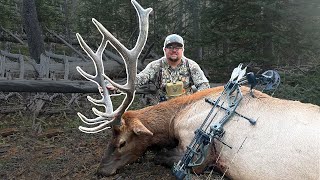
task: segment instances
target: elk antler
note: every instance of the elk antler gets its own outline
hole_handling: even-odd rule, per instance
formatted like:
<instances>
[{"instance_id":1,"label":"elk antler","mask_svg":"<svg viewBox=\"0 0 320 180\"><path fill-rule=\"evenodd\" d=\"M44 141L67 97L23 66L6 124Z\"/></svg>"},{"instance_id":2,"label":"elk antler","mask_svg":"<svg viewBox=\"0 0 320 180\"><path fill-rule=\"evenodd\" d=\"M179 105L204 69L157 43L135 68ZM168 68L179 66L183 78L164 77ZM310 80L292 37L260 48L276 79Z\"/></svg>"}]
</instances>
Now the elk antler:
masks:
<instances>
[{"instance_id":1,"label":"elk antler","mask_svg":"<svg viewBox=\"0 0 320 180\"><path fill-rule=\"evenodd\" d=\"M139 28L140 30L138 38L134 48L129 50L116 39L103 25L93 18L92 21L103 36L102 41L95 54L92 50L84 41L78 32L76 35L82 48L92 60L94 64L96 72L96 75L91 75L85 72L78 66L77 68L78 72L88 80L97 84L103 90L102 99L98 100L87 95L87 99L94 104L98 106L103 106L106 112L102 112L93 107L92 110L98 117L91 119L86 118L85 116L78 112L78 115L83 122L90 125L100 124L91 128L79 126L80 130L86 133L96 133L115 125L120 125L122 115L128 108L134 99L135 93L135 82L137 71L137 60L147 40L149 24L149 15L152 10L151 8L143 9L135 0L131 0L131 2L135 8L139 18ZM102 54L109 42L115 48L124 60L127 74L127 83L123 85L118 84L111 80L108 76L104 74L104 68L102 58ZM105 79L118 89L126 94L126 95L120 106L114 111L109 92L106 87Z\"/></svg>"}]
</instances>

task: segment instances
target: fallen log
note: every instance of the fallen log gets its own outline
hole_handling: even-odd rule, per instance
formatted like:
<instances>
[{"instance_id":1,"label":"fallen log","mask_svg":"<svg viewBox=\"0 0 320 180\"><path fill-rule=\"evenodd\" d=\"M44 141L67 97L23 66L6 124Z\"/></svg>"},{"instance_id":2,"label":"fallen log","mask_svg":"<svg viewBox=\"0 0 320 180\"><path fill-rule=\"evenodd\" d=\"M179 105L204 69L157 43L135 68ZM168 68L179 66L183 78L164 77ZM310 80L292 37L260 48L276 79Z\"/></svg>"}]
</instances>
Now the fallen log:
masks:
<instances>
[{"instance_id":1,"label":"fallen log","mask_svg":"<svg viewBox=\"0 0 320 180\"><path fill-rule=\"evenodd\" d=\"M37 73L41 77L63 76L59 78L69 79L73 79L73 80L82 78L82 76L77 72L76 67L78 66L88 73L93 74L95 73L95 68L92 64L92 62L78 62L79 58L72 57L61 55L56 55L47 51L45 55L41 55L41 64L37 64L34 60L20 54L15 54L9 53L5 51L0 50L0 79L13 79L19 77L21 80L25 77L37 77ZM114 78L126 77L125 71L125 67L114 61L109 61L104 65L105 72L109 77ZM61 59L65 62L63 63L58 62L46 56L58 58L61 62ZM17 59L14 61L10 60L10 58Z\"/></svg>"},{"instance_id":2,"label":"fallen log","mask_svg":"<svg viewBox=\"0 0 320 180\"><path fill-rule=\"evenodd\" d=\"M57 80L55 81L51 80L1 80L0 83L0 92L37 92L58 93L98 93L98 89L97 88L93 83L84 81Z\"/></svg>"},{"instance_id":3,"label":"fallen log","mask_svg":"<svg viewBox=\"0 0 320 180\"><path fill-rule=\"evenodd\" d=\"M37 80L24 80L16 79L14 80L0 80L0 92L36 92L59 93L99 93L98 90L97 85L89 81L72 80L55 80L55 81L47 79ZM154 94L156 91L155 87L151 86L150 87L146 86L141 88L137 89L137 94Z\"/></svg>"}]
</instances>

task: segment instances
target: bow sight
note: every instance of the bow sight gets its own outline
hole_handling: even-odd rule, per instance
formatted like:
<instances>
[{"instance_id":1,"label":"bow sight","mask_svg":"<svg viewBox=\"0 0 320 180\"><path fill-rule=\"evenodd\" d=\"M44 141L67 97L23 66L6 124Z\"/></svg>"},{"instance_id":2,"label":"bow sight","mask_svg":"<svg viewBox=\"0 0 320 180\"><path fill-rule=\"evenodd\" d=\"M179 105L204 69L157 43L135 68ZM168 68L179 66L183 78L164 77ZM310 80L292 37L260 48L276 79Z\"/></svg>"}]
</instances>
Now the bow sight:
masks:
<instances>
[{"instance_id":1,"label":"bow sight","mask_svg":"<svg viewBox=\"0 0 320 180\"><path fill-rule=\"evenodd\" d=\"M228 145L222 141L222 139L224 132L223 127L226 122L235 114L247 120L253 125L255 126L256 120L246 117L236 112L236 109L243 97L241 91L240 86L244 84L249 84L252 93L253 88L258 85L265 86L264 90L276 90L280 82L280 78L279 74L275 71L269 70L265 72L260 75L254 75L254 73L250 72L246 74L246 67L242 69L242 64L238 64L240 65L234 69L228 82L224 87L224 89L216 100L206 99L204 100L209 103L213 106L201 126L195 131L195 135L182 158L179 162L174 164L173 169L173 173L177 179L183 179L190 174L190 171L193 167L201 165L205 159L209 147L213 142L214 140L218 140L230 148L233 148ZM223 117L218 121L214 121L218 113L223 113Z\"/></svg>"}]
</instances>

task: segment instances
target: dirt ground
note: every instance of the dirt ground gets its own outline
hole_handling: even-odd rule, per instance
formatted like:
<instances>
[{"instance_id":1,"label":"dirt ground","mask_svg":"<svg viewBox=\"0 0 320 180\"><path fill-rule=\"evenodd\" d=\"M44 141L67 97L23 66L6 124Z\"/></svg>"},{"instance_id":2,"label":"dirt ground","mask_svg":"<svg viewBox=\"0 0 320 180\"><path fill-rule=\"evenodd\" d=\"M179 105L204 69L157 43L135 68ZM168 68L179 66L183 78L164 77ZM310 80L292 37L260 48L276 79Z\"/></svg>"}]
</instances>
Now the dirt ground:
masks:
<instances>
[{"instance_id":1,"label":"dirt ground","mask_svg":"<svg viewBox=\"0 0 320 180\"><path fill-rule=\"evenodd\" d=\"M15 128L6 128L1 130L0 157L0 179L76 179L174 179L170 170L163 167L155 165L152 161L152 153L147 152L146 155L135 163L127 166L122 169L115 176L102 178L97 177L95 173L107 142L109 135L107 132L98 134L85 134L76 129L66 129L61 127L45 130L42 133L36 134L31 129Z\"/></svg>"},{"instance_id":2,"label":"dirt ground","mask_svg":"<svg viewBox=\"0 0 320 180\"><path fill-rule=\"evenodd\" d=\"M35 118L20 111L15 113L4 114L0 114L0 179L6 180L9 179L30 179L34 180L67 179L86 179L94 180L99 179L104 180L119 179L163 179L168 180L176 178L172 174L171 169L153 163L154 153L149 151L142 157L134 163L130 164L119 170L116 175L109 177L99 177L95 175L97 169L104 150L110 138L111 131L107 130L96 134L86 134L79 131L78 126L82 124L80 120L76 115L77 110L69 110L71 111L48 115L45 110ZM198 176L193 175L192 179L221 179L220 176L213 172L213 175L206 174Z\"/></svg>"}]
</instances>

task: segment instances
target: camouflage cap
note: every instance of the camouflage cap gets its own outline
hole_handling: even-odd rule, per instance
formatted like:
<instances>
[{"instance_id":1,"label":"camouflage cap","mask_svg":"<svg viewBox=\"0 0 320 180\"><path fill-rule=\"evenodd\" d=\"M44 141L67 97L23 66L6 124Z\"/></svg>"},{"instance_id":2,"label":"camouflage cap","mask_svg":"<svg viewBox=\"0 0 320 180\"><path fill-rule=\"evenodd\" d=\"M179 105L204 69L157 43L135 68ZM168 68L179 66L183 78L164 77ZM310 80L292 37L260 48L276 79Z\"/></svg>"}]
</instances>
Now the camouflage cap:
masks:
<instances>
[{"instance_id":1,"label":"camouflage cap","mask_svg":"<svg viewBox=\"0 0 320 180\"><path fill-rule=\"evenodd\" d=\"M183 48L184 44L184 41L182 37L176 34L172 34L168 36L167 36L164 42L164 47L165 47L169 44L173 43L177 43L182 45Z\"/></svg>"}]
</instances>

